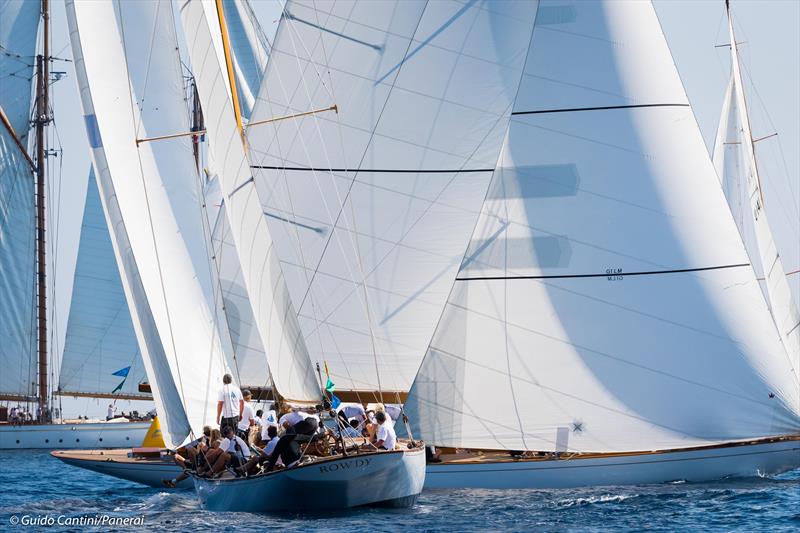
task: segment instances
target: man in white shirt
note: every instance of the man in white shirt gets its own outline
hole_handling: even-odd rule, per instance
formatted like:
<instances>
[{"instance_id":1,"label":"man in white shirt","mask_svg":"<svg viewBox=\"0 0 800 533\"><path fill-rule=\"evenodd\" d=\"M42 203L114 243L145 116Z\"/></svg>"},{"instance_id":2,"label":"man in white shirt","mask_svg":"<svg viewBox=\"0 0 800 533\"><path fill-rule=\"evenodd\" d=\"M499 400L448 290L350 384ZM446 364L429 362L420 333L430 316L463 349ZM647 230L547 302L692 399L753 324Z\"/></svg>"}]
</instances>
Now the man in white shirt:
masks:
<instances>
[{"instance_id":1,"label":"man in white shirt","mask_svg":"<svg viewBox=\"0 0 800 533\"><path fill-rule=\"evenodd\" d=\"M279 425L285 429L288 429L298 423L304 420L309 417L314 416L300 411L290 411L282 416L279 421Z\"/></svg>"},{"instance_id":2,"label":"man in white shirt","mask_svg":"<svg viewBox=\"0 0 800 533\"><path fill-rule=\"evenodd\" d=\"M215 474L222 472L226 465L235 468L245 465L250 457L250 452L249 445L238 436L234 434L234 426L224 425L222 431L223 440L221 441L220 448L223 452L215 462L212 469L212 473Z\"/></svg>"},{"instance_id":3,"label":"man in white shirt","mask_svg":"<svg viewBox=\"0 0 800 533\"><path fill-rule=\"evenodd\" d=\"M381 410L375 413L376 422L378 423L376 434L375 446L380 449L393 450L396 444L396 436L394 428L387 414Z\"/></svg>"},{"instance_id":4,"label":"man in white shirt","mask_svg":"<svg viewBox=\"0 0 800 533\"><path fill-rule=\"evenodd\" d=\"M107 420L110 420L114 418L114 412L115 410L113 404L109 404L107 412Z\"/></svg>"},{"instance_id":5,"label":"man in white shirt","mask_svg":"<svg viewBox=\"0 0 800 533\"><path fill-rule=\"evenodd\" d=\"M223 375L223 386L218 396L217 415L221 431L227 424L235 430L242 417L241 414L244 409L244 400L238 387L232 382L232 378L230 374Z\"/></svg>"},{"instance_id":6,"label":"man in white shirt","mask_svg":"<svg viewBox=\"0 0 800 533\"><path fill-rule=\"evenodd\" d=\"M274 426L276 430L280 427L278 421L277 415L274 410L270 410L263 414L261 421L261 438L262 442L266 442L270 440L269 431L269 427Z\"/></svg>"},{"instance_id":7,"label":"man in white shirt","mask_svg":"<svg viewBox=\"0 0 800 533\"><path fill-rule=\"evenodd\" d=\"M241 416L237 426L237 435L242 438L245 442L249 442L251 428L256 425L256 422L253 408L250 402L252 398L252 393L246 389L242 391L243 399L243 407Z\"/></svg>"}]
</instances>

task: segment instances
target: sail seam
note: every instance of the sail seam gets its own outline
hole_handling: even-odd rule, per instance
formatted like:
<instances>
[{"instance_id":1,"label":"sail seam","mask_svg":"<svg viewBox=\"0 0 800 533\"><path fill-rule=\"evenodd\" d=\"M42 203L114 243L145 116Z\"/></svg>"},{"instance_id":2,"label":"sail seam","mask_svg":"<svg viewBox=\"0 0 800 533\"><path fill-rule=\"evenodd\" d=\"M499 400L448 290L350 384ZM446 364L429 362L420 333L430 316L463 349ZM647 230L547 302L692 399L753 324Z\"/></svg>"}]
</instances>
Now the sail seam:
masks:
<instances>
[{"instance_id":1,"label":"sail seam","mask_svg":"<svg viewBox=\"0 0 800 533\"><path fill-rule=\"evenodd\" d=\"M417 170L411 169L369 169L347 168L325 168L303 167L269 166L271 165L251 165L250 168L257 169L292 171L309 171L332 172L346 172L369 173L464 173L494 172L495 168L457 169L421 169Z\"/></svg>"},{"instance_id":2,"label":"sail seam","mask_svg":"<svg viewBox=\"0 0 800 533\"><path fill-rule=\"evenodd\" d=\"M605 110L628 109L662 107L690 107L690 104L668 103L656 103L654 104L638 104L628 105L606 106L575 108L545 109L541 110L521 111L512 112L512 116L522 115L554 113Z\"/></svg>"},{"instance_id":3,"label":"sail seam","mask_svg":"<svg viewBox=\"0 0 800 533\"><path fill-rule=\"evenodd\" d=\"M687 273L725 269L751 266L748 262L740 264L722 265L717 266L693 268L652 271L622 272L583 274L551 275L531 275L509 276L490 276L468 277L457 277L456 281L506 280L525 279L558 279L581 278L618 277L651 275L681 273Z\"/></svg>"}]
</instances>

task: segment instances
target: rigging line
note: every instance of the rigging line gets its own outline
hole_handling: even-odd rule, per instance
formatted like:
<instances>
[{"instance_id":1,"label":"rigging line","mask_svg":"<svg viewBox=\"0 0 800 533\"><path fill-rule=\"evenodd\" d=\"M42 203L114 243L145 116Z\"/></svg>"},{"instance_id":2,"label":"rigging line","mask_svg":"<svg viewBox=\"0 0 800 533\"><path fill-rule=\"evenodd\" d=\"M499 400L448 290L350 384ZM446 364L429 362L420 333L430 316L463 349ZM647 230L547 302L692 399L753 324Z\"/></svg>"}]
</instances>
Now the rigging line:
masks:
<instances>
[{"instance_id":1,"label":"rigging line","mask_svg":"<svg viewBox=\"0 0 800 533\"><path fill-rule=\"evenodd\" d=\"M639 104L625 105L571 108L548 109L524 111L516 111L511 113L512 116L538 114L591 111L646 108L663 107L691 107L690 104L670 103L655 103L653 104Z\"/></svg>"},{"instance_id":2,"label":"rigging line","mask_svg":"<svg viewBox=\"0 0 800 533\"><path fill-rule=\"evenodd\" d=\"M455 281L482 281L505 280L544 279L560 279L583 278L603 278L613 276L620 276L624 277L633 276L653 275L679 273L685 273L744 267L750 266L750 262L749 263L735 264L706 267L652 271L621 272L605 273L581 274L547 275L526 275L504 276L486 276L464 277L457 277Z\"/></svg>"}]
</instances>

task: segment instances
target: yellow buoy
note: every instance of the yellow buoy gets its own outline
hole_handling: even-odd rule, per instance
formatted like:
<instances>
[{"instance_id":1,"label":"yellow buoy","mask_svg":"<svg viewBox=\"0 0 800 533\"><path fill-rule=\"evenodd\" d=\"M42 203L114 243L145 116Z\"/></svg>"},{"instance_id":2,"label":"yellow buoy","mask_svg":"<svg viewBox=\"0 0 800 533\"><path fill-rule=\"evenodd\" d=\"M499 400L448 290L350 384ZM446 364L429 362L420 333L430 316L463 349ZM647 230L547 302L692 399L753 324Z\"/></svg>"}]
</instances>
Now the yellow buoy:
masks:
<instances>
[{"instance_id":1,"label":"yellow buoy","mask_svg":"<svg viewBox=\"0 0 800 533\"><path fill-rule=\"evenodd\" d=\"M162 434L159 421L157 416L155 416L152 421L147 433L142 443L142 447L166 448L166 446Z\"/></svg>"}]
</instances>

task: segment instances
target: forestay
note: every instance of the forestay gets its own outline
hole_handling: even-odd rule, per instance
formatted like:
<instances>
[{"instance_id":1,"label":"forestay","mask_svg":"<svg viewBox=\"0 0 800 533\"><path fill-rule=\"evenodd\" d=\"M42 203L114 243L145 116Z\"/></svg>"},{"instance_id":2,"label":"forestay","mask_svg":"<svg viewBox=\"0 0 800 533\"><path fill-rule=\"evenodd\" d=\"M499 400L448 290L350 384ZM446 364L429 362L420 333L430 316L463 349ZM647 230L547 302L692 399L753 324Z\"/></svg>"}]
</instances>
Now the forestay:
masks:
<instances>
[{"instance_id":1,"label":"forestay","mask_svg":"<svg viewBox=\"0 0 800 533\"><path fill-rule=\"evenodd\" d=\"M34 181L31 168L8 130L0 123L0 340L0 394L32 396L36 394L37 369L36 362L35 288L35 216ZM0 0L0 44L3 48L0 54L0 106L24 147L28 135L31 104L31 94L40 11L38 3Z\"/></svg>"},{"instance_id":2,"label":"forestay","mask_svg":"<svg viewBox=\"0 0 800 533\"><path fill-rule=\"evenodd\" d=\"M406 391L410 388L448 294L497 161L531 37L536 2L498 3L487 2L361 1L335 2L287 1L247 135L254 176L313 362L328 361L338 389ZM339 109L261 125L257 121L333 107Z\"/></svg>"},{"instance_id":3,"label":"forestay","mask_svg":"<svg viewBox=\"0 0 800 533\"><path fill-rule=\"evenodd\" d=\"M731 44L731 79L727 89L714 150L714 162L729 206L748 254L763 294L785 347L796 369L800 364L800 313L793 299L782 261L773 237L764 205L760 179L755 158L754 146L742 80L737 46ZM735 43L731 17L729 17L729 34L731 43Z\"/></svg>"},{"instance_id":4,"label":"forestay","mask_svg":"<svg viewBox=\"0 0 800 533\"><path fill-rule=\"evenodd\" d=\"M226 213L241 266L243 277L258 331L264 347L275 388L289 402L308 403L319 401L320 391L299 326L252 178L233 104L217 10L214 2L197 0L185 3L181 8L184 33L205 116L210 143L210 152L217 167Z\"/></svg>"},{"instance_id":5,"label":"forestay","mask_svg":"<svg viewBox=\"0 0 800 533\"><path fill-rule=\"evenodd\" d=\"M191 431L199 435L203 425L214 422L217 387L225 368L225 356L221 348L214 315L209 304L212 293L211 266L207 250L208 236L204 234L198 184L189 137L136 144L139 139L189 130L171 3L165 0L159 2L67 3L75 59L80 58L78 73L90 145L110 218L108 198L113 193L119 219L112 219L110 225L123 223L131 255L121 257L118 243L118 262L135 265L140 286L125 288L133 313L146 304L157 330L147 330L139 323L140 345L155 339L146 338L157 333L164 350L144 352L162 420L173 443L178 445ZM104 190L106 181L112 188Z\"/></svg>"},{"instance_id":6,"label":"forestay","mask_svg":"<svg viewBox=\"0 0 800 533\"><path fill-rule=\"evenodd\" d=\"M500 160L471 242L406 406L418 436L437 445L492 449L607 452L668 449L800 431L798 379L782 347L711 164L652 6L644 2L542 2L539 7L524 77Z\"/></svg>"},{"instance_id":7,"label":"forestay","mask_svg":"<svg viewBox=\"0 0 800 533\"><path fill-rule=\"evenodd\" d=\"M61 394L75 393L108 395L122 383L122 378L112 374L126 367L130 369L122 387L116 393L129 397L139 395L147 399L151 395L138 393L138 382L146 381L147 376L126 300L93 170L89 175L70 309L60 370L58 389Z\"/></svg>"}]
</instances>

